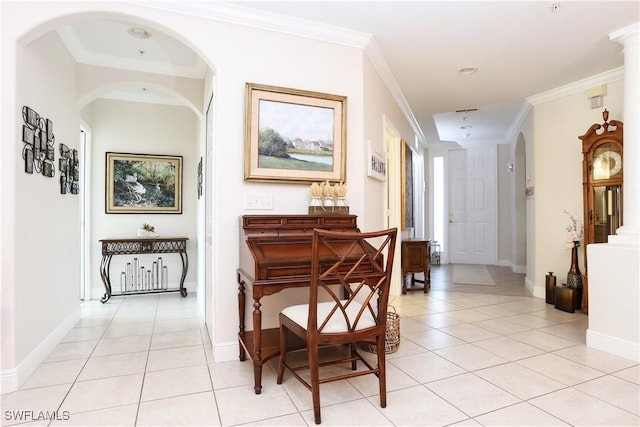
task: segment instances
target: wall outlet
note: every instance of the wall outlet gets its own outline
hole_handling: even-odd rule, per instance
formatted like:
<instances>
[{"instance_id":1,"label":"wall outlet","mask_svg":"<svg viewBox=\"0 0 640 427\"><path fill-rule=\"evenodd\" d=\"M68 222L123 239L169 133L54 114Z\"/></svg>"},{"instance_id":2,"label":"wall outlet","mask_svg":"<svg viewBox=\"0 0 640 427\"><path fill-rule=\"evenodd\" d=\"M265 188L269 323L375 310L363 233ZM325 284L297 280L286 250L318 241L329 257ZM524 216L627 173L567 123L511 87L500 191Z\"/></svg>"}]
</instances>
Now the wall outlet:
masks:
<instances>
[{"instance_id":1,"label":"wall outlet","mask_svg":"<svg viewBox=\"0 0 640 427\"><path fill-rule=\"evenodd\" d=\"M245 201L244 206L245 210L272 210L272 194L268 193L252 193L248 194L245 194Z\"/></svg>"}]
</instances>

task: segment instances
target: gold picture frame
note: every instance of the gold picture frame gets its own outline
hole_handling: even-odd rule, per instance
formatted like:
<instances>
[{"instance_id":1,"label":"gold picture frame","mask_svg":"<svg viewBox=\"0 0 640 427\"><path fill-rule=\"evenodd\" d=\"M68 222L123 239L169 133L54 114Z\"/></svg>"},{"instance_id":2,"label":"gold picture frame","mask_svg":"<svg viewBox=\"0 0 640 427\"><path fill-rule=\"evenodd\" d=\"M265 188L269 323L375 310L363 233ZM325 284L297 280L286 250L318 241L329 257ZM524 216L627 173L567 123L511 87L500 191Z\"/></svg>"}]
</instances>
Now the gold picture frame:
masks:
<instances>
[{"instance_id":1,"label":"gold picture frame","mask_svg":"<svg viewBox=\"0 0 640 427\"><path fill-rule=\"evenodd\" d=\"M135 214L139 213L154 214L182 214L182 156L122 153L106 152L105 205L105 214Z\"/></svg>"},{"instance_id":2,"label":"gold picture frame","mask_svg":"<svg viewBox=\"0 0 640 427\"><path fill-rule=\"evenodd\" d=\"M346 128L347 98L343 96L251 83L246 83L245 179L249 181L307 183L323 181L335 182L346 181Z\"/></svg>"}]
</instances>

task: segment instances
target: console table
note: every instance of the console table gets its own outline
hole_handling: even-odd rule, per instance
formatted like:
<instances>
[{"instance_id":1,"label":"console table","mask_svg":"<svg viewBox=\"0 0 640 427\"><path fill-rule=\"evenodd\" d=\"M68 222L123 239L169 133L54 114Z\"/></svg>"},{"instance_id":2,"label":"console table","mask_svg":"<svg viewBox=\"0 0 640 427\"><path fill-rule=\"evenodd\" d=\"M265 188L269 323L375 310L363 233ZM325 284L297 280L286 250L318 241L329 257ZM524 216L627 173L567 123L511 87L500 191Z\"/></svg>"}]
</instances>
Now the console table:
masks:
<instances>
[{"instance_id":1,"label":"console table","mask_svg":"<svg viewBox=\"0 0 640 427\"><path fill-rule=\"evenodd\" d=\"M430 240L411 238L401 241L402 277L402 294L413 291L422 291L426 294L430 287L430 270L431 244ZM419 280L414 277L417 272L424 272L424 280ZM411 272L411 286L407 288L406 280L406 276ZM416 282L421 283L423 286L415 286Z\"/></svg>"},{"instance_id":2,"label":"console table","mask_svg":"<svg viewBox=\"0 0 640 427\"><path fill-rule=\"evenodd\" d=\"M175 238L141 238L119 239L106 239L100 240L102 249L102 259L100 265L100 274L106 291L104 295L101 299L101 303L105 303L113 296L118 296L153 293L170 292L179 292L183 297L187 297L187 291L184 286L184 282L188 268L188 258L186 250L186 242L189 238L183 237ZM165 253L175 253L179 255L182 263L182 271L180 281L179 289L146 289L129 291L124 293L113 293L110 277L110 265L112 257L116 255L155 254L162 254Z\"/></svg>"}]
</instances>

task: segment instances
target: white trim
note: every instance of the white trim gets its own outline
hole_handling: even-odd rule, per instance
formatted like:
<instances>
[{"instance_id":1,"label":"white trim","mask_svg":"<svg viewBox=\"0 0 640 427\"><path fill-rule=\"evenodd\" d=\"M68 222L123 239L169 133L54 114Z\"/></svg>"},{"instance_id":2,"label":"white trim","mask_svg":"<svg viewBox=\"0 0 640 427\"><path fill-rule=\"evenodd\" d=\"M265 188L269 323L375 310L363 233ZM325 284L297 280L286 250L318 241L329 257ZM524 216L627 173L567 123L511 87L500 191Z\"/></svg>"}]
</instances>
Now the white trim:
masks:
<instances>
[{"instance_id":1,"label":"white trim","mask_svg":"<svg viewBox=\"0 0 640 427\"><path fill-rule=\"evenodd\" d=\"M624 78L624 67L620 67L615 69L587 78L550 90L526 98L527 101L533 105L536 105L552 101L560 98L578 93L589 89L593 87L620 80Z\"/></svg>"},{"instance_id":2,"label":"white trim","mask_svg":"<svg viewBox=\"0 0 640 427\"><path fill-rule=\"evenodd\" d=\"M230 341L232 342L216 343L213 348L214 356L214 361L219 362L233 361L238 360L239 356L239 345L238 341ZM251 358L247 355L247 359ZM248 363L252 363L249 360Z\"/></svg>"},{"instance_id":3,"label":"white trim","mask_svg":"<svg viewBox=\"0 0 640 427\"><path fill-rule=\"evenodd\" d=\"M4 370L0 372L0 387L3 394L17 391L19 388L62 340L77 323L81 318L81 309L79 305L69 316L65 319L43 340L37 345L17 367L10 369Z\"/></svg>"},{"instance_id":4,"label":"white trim","mask_svg":"<svg viewBox=\"0 0 640 427\"><path fill-rule=\"evenodd\" d=\"M640 362L640 345L636 343L608 335L596 332L591 329L587 329L586 334L586 346L593 348L621 357L635 361L636 363Z\"/></svg>"}]
</instances>

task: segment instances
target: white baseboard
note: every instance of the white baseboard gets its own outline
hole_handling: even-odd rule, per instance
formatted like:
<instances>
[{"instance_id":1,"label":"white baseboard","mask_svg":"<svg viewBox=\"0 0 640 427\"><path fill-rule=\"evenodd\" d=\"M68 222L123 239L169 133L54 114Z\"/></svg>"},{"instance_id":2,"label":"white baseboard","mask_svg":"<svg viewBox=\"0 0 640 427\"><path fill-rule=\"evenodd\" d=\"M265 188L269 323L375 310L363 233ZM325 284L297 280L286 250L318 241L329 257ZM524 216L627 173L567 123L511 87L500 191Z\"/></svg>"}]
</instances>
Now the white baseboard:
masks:
<instances>
[{"instance_id":1,"label":"white baseboard","mask_svg":"<svg viewBox=\"0 0 640 427\"><path fill-rule=\"evenodd\" d=\"M622 339L597 332L587 328L586 335L586 345L589 347L619 356L639 363L640 361L640 347L639 343L630 342Z\"/></svg>"},{"instance_id":2,"label":"white baseboard","mask_svg":"<svg viewBox=\"0 0 640 427\"><path fill-rule=\"evenodd\" d=\"M527 277L525 277L525 287L534 297L545 298L545 289L542 287L536 287L534 283Z\"/></svg>"},{"instance_id":3,"label":"white baseboard","mask_svg":"<svg viewBox=\"0 0 640 427\"><path fill-rule=\"evenodd\" d=\"M526 265L516 265L512 262L509 260L499 260L497 263L498 266L505 267L509 267L513 273L525 274L526 272Z\"/></svg>"},{"instance_id":4,"label":"white baseboard","mask_svg":"<svg viewBox=\"0 0 640 427\"><path fill-rule=\"evenodd\" d=\"M17 367L0 371L0 388L3 394L17 391L22 384L23 384L42 362L55 348L76 324L81 318L81 310L79 306L65 319L46 337L42 340L38 346L31 351L23 361L19 362Z\"/></svg>"},{"instance_id":5,"label":"white baseboard","mask_svg":"<svg viewBox=\"0 0 640 427\"><path fill-rule=\"evenodd\" d=\"M216 362L221 362L239 360L239 344L237 340L235 341L222 343L218 343L214 345L214 358Z\"/></svg>"}]
</instances>

